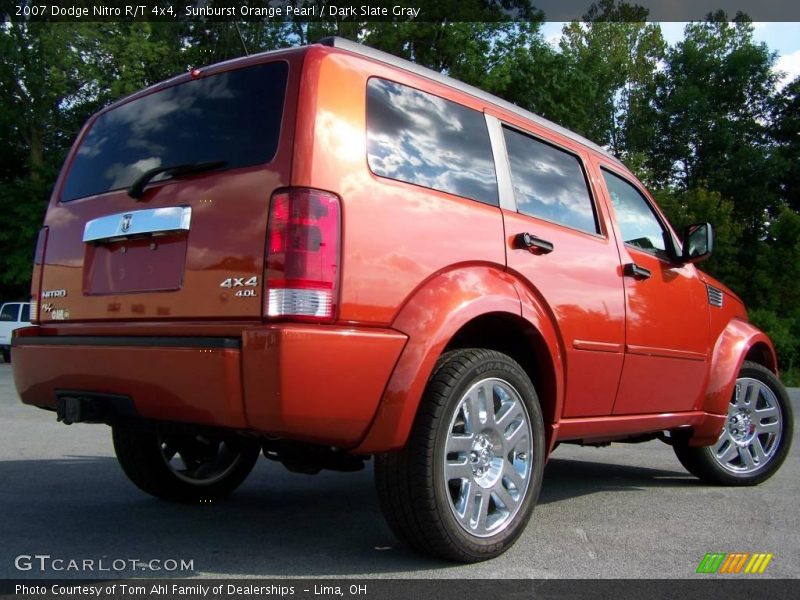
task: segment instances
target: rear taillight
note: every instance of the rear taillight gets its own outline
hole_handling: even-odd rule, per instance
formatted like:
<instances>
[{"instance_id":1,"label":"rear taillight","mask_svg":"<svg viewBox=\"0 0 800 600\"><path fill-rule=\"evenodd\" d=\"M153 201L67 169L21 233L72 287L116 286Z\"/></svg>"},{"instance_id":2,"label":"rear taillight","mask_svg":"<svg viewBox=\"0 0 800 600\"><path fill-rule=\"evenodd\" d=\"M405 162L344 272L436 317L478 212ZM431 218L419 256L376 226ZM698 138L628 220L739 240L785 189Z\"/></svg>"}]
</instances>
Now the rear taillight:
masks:
<instances>
[{"instance_id":1,"label":"rear taillight","mask_svg":"<svg viewBox=\"0 0 800 600\"><path fill-rule=\"evenodd\" d=\"M31 296L30 317L32 323L39 323L39 311L42 273L46 250L48 235L48 227L45 226L40 229L37 240L34 255L34 264L31 285Z\"/></svg>"},{"instance_id":2,"label":"rear taillight","mask_svg":"<svg viewBox=\"0 0 800 600\"><path fill-rule=\"evenodd\" d=\"M318 190L299 188L292 188L274 194L271 198L267 238L266 273L267 299L265 309L266 316L272 318L289 318L317 322L334 320L338 301L339 260L340 246L340 200L336 195Z\"/></svg>"}]
</instances>

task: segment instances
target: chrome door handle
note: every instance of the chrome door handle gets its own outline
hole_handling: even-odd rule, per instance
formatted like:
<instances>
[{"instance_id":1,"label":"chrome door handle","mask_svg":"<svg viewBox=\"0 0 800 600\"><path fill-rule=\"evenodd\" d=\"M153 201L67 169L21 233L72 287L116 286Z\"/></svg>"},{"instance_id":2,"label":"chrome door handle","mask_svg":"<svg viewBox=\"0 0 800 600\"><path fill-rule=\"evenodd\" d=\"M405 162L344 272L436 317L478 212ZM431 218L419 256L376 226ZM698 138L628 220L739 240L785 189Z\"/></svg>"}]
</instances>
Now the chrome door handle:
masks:
<instances>
[{"instance_id":1,"label":"chrome door handle","mask_svg":"<svg viewBox=\"0 0 800 600\"><path fill-rule=\"evenodd\" d=\"M635 263L628 263L624 265L623 272L624 276L632 277L635 279L642 280L649 279L652 274L650 270L646 268L640 266Z\"/></svg>"},{"instance_id":2,"label":"chrome door handle","mask_svg":"<svg viewBox=\"0 0 800 600\"><path fill-rule=\"evenodd\" d=\"M545 240L527 232L523 232L516 235L514 239L514 247L532 250L537 250L542 253L546 254L552 252L554 249L554 245L552 242Z\"/></svg>"}]
</instances>

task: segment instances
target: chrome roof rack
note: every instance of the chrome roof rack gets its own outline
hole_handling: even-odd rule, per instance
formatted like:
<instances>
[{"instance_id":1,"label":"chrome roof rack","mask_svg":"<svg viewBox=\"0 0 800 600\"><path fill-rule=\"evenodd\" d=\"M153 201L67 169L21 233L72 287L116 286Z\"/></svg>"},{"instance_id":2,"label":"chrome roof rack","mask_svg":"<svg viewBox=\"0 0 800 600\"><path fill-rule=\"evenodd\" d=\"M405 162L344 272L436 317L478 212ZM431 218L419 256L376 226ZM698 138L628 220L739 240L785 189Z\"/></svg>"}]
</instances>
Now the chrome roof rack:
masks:
<instances>
[{"instance_id":1,"label":"chrome roof rack","mask_svg":"<svg viewBox=\"0 0 800 600\"><path fill-rule=\"evenodd\" d=\"M618 164L622 164L617 157L601 146L568 129L505 100L453 78L399 57L340 37L332 36L320 39L317 43L327 46L348 51L398 68L405 70L466 93L474 97L509 111L560 134L587 147L601 154Z\"/></svg>"}]
</instances>

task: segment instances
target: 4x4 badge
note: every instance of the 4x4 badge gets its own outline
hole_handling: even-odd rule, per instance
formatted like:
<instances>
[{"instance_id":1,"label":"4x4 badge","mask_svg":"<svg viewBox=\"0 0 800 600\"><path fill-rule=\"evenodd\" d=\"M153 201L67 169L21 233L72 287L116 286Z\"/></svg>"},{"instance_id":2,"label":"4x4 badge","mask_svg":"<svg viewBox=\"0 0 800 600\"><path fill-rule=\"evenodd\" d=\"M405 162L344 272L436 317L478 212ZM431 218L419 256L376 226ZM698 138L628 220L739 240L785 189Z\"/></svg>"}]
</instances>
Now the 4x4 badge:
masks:
<instances>
[{"instance_id":1,"label":"4x4 badge","mask_svg":"<svg viewBox=\"0 0 800 600\"><path fill-rule=\"evenodd\" d=\"M219 286L225 288L242 287L246 286L249 287L254 287L258 285L258 280L257 276L253 276L245 280L245 277L230 277L225 279Z\"/></svg>"}]
</instances>

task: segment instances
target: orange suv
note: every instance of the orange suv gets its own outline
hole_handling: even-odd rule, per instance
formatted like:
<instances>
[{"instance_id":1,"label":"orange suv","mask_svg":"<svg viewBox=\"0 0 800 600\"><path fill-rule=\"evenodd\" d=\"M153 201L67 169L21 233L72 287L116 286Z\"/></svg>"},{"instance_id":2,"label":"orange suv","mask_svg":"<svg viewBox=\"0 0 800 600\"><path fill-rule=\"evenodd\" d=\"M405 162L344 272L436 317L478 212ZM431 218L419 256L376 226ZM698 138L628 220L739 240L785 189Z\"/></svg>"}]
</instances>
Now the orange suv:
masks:
<instances>
[{"instance_id":1,"label":"orange suv","mask_svg":"<svg viewBox=\"0 0 800 600\"><path fill-rule=\"evenodd\" d=\"M294 471L356 470L372 456L380 502L397 537L422 551L453 560L476 561L499 555L518 538L534 508L547 458L558 443L598 444L659 438L671 445L688 470L709 483L753 485L770 477L788 455L793 418L770 339L748 322L743 304L730 290L695 267L713 248L709 224L691 225L679 239L640 182L612 154L567 130L454 79L346 40L331 38L311 46L266 53L194 70L125 98L93 116L80 133L56 183L36 250L32 289L34 327L17 330L13 343L15 383L23 402L57 412L59 421L110 423L116 454L125 473L140 489L168 500L193 501L229 494L247 477L260 453Z\"/></svg>"}]
</instances>

